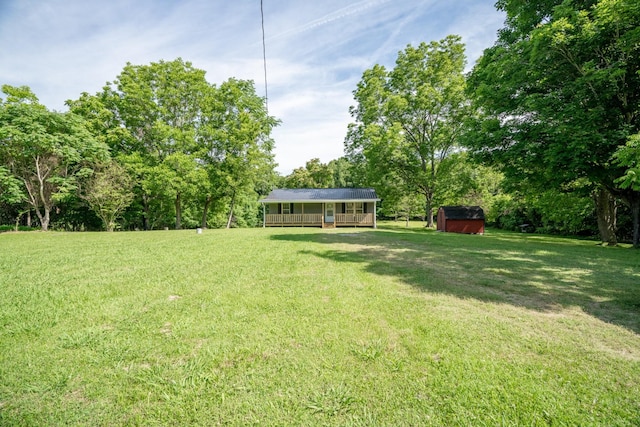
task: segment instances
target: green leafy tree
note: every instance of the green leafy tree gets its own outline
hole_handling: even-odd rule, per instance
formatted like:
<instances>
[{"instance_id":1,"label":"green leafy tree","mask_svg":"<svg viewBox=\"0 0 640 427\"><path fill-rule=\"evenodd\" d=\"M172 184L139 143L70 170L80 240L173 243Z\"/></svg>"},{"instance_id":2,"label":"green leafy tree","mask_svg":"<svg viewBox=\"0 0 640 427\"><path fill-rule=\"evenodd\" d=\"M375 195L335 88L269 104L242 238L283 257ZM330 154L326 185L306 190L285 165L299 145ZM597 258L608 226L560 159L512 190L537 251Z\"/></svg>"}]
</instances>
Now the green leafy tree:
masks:
<instances>
[{"instance_id":1,"label":"green leafy tree","mask_svg":"<svg viewBox=\"0 0 640 427\"><path fill-rule=\"evenodd\" d=\"M617 179L616 182L621 188L640 192L640 132L629 138L628 143L618 149L614 155L614 161L625 169L624 175ZM640 223L635 220L633 226L633 241L636 248L640 247ZM632 214L633 218L636 219L640 215L640 200L635 198L631 204Z\"/></svg>"},{"instance_id":2,"label":"green leafy tree","mask_svg":"<svg viewBox=\"0 0 640 427\"><path fill-rule=\"evenodd\" d=\"M347 158L341 157L341 158L332 160L326 164L322 163L319 158L314 158L306 162L305 166L293 170L292 173L284 178L284 186L287 188L343 188L350 187L354 185L350 175L351 164Z\"/></svg>"},{"instance_id":3,"label":"green leafy tree","mask_svg":"<svg viewBox=\"0 0 640 427\"><path fill-rule=\"evenodd\" d=\"M153 159L143 155L139 152L133 152L129 154L119 154L118 157L135 183L133 189L135 196L130 209L133 215L139 215L143 229L148 230L168 226L171 222L173 216L172 205L172 198L165 184L166 180L158 177L164 169L156 164ZM139 223L135 216L129 219L129 223L137 226Z\"/></svg>"},{"instance_id":4,"label":"green leafy tree","mask_svg":"<svg viewBox=\"0 0 640 427\"><path fill-rule=\"evenodd\" d=\"M181 228L185 222L190 226L197 224L197 210L201 213L201 226L206 227L209 216L219 218L218 213L210 210L225 210L229 225L237 202L252 199L244 194L250 194L257 200L256 191L265 191L274 176L272 129L279 121L267 115L264 100L255 93L253 82L233 79L224 82L218 87L206 81L204 71L194 68L191 63L178 59L170 62L161 61L147 65L126 65L118 77L95 96L84 95L78 100L70 103L72 109L85 117L90 124L93 131L107 142L117 157L135 178L136 186L134 190L136 198L130 210L140 213L144 229L167 225L167 216L173 216L176 228ZM242 209L249 216L250 209Z\"/></svg>"},{"instance_id":5,"label":"green leafy tree","mask_svg":"<svg viewBox=\"0 0 640 427\"><path fill-rule=\"evenodd\" d=\"M378 184L379 191L379 195L382 200L380 208L380 212L383 216L392 218L397 221L400 218L405 218L408 227L408 223L412 218L419 217L424 219L424 205L422 197L414 192L410 192L406 191L406 187L399 185L400 180L386 178L389 180Z\"/></svg>"},{"instance_id":6,"label":"green leafy tree","mask_svg":"<svg viewBox=\"0 0 640 427\"><path fill-rule=\"evenodd\" d=\"M26 196L20 181L4 166L0 166L0 223L4 220L15 219L17 232L20 219L24 213L28 213L29 209L20 209L26 203ZM28 216L28 226L32 225Z\"/></svg>"},{"instance_id":7,"label":"green leafy tree","mask_svg":"<svg viewBox=\"0 0 640 427\"><path fill-rule=\"evenodd\" d=\"M602 240L616 244L614 198L621 198L632 206L637 203L640 193L631 187L623 187L617 179L624 174L624 168L612 161L613 154L626 143L628 137L639 131L640 117L640 9L636 0L565 1L543 0L528 2L512 0L500 0L496 6L507 13L506 24L494 46L485 51L469 78L469 86L483 112L467 139L469 145L477 156L500 167L510 182L542 189L551 187L559 190L580 179L587 178L595 189Z\"/></svg>"},{"instance_id":8,"label":"green leafy tree","mask_svg":"<svg viewBox=\"0 0 640 427\"><path fill-rule=\"evenodd\" d=\"M422 194L429 228L433 226L433 211L444 171L441 167L446 160L457 148L465 117L471 113L465 92L465 79L463 74L465 63L464 47L459 36L451 35L438 42L422 43L417 47L409 46L399 53L394 70L388 71L378 64L365 72L353 95L358 105L349 110L356 123L350 125L345 143L347 153L353 162L364 162L368 177L375 182L384 181L385 174L399 180L408 193Z\"/></svg>"},{"instance_id":9,"label":"green leafy tree","mask_svg":"<svg viewBox=\"0 0 640 427\"><path fill-rule=\"evenodd\" d=\"M218 206L227 212L226 227L231 227L236 206L239 202L253 199L252 209L257 211L257 190L266 187L266 183L272 180L275 165L272 152L274 143L271 137L271 130L279 124L279 120L267 115L264 99L256 94L253 82L232 78L222 83L219 88L212 92L210 101L203 110L202 118L203 124L200 135L200 146L198 157L206 169L210 180L209 193L205 202L205 213L210 201L217 200ZM256 216L244 208L250 218ZM206 214L201 222L206 226Z\"/></svg>"},{"instance_id":10,"label":"green leafy tree","mask_svg":"<svg viewBox=\"0 0 640 427\"><path fill-rule=\"evenodd\" d=\"M201 190L206 187L208 181L208 177L205 170L199 162L196 156L183 153L175 153L168 156L163 163L158 166L162 170L154 176L158 179L158 185L165 186L165 190L169 193L174 201L175 213L175 229L182 229L182 204L185 199L195 201Z\"/></svg>"},{"instance_id":11,"label":"green leafy tree","mask_svg":"<svg viewBox=\"0 0 640 427\"><path fill-rule=\"evenodd\" d=\"M355 182L352 176L352 165L350 161L345 157L340 157L340 158L332 160L328 163L328 167L332 175L333 181L331 187L338 188L345 188L352 187L356 186Z\"/></svg>"},{"instance_id":12,"label":"green leafy tree","mask_svg":"<svg viewBox=\"0 0 640 427\"><path fill-rule=\"evenodd\" d=\"M301 167L293 170L291 174L287 175L284 179L284 184L285 188L320 188L316 182L312 178L310 173L306 167Z\"/></svg>"},{"instance_id":13,"label":"green leafy tree","mask_svg":"<svg viewBox=\"0 0 640 427\"><path fill-rule=\"evenodd\" d=\"M18 88L6 85L1 88L7 96L5 100L0 102L0 162L11 175L13 184L18 179L22 185L21 193L25 195L27 202L35 211L43 231L48 230L51 212L56 204L75 192L80 179L90 174L92 165L97 162L107 160L109 155L107 146L94 138L86 128L84 120L72 113L61 113L48 111L43 105L39 104L36 96L26 87Z\"/></svg>"},{"instance_id":14,"label":"green leafy tree","mask_svg":"<svg viewBox=\"0 0 640 427\"><path fill-rule=\"evenodd\" d=\"M84 112L122 161L133 160L139 187L137 191L144 211L143 226L149 229L152 206L168 208L163 200L168 194L172 195L176 229L182 227L182 212L185 196L195 194L197 184L185 170L185 159L175 157L180 154L190 156L199 150L197 134L203 101L211 87L205 79L205 72L193 67L191 63L177 59L173 61L160 61L145 65L127 64L116 80L107 84L103 91L92 98L85 96L76 102L73 108ZM191 161L194 171L197 164ZM137 152L139 156L128 157Z\"/></svg>"},{"instance_id":15,"label":"green leafy tree","mask_svg":"<svg viewBox=\"0 0 640 427\"><path fill-rule=\"evenodd\" d=\"M285 184L287 188L328 188L335 187L333 174L328 164L321 163L319 158L314 158L308 161L307 161L304 167L294 169L292 173L286 177Z\"/></svg>"},{"instance_id":16,"label":"green leafy tree","mask_svg":"<svg viewBox=\"0 0 640 427\"><path fill-rule=\"evenodd\" d=\"M89 206L103 222L105 228L108 232L112 232L116 225L116 220L121 213L129 206L133 199L134 195L132 191L133 185L133 180L124 167L113 161L96 169L82 189L82 198L87 202Z\"/></svg>"},{"instance_id":17,"label":"green leafy tree","mask_svg":"<svg viewBox=\"0 0 640 427\"><path fill-rule=\"evenodd\" d=\"M20 203L26 199L20 180L13 175L8 168L0 165L0 201L11 205Z\"/></svg>"}]
</instances>

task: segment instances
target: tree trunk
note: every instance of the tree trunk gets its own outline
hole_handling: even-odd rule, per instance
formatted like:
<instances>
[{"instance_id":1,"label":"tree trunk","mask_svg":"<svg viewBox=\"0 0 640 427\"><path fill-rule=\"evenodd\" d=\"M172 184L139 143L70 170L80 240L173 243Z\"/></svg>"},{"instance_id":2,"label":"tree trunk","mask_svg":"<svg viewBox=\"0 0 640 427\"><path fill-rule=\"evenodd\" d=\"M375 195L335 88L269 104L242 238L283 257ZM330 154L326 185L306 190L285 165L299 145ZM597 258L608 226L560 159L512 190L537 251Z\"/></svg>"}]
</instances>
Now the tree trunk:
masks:
<instances>
[{"instance_id":1,"label":"tree trunk","mask_svg":"<svg viewBox=\"0 0 640 427\"><path fill-rule=\"evenodd\" d=\"M148 196L145 194L142 195L143 207L143 213L142 220L143 230L147 231L148 229L149 231L149 214L150 208L149 210Z\"/></svg>"},{"instance_id":2,"label":"tree trunk","mask_svg":"<svg viewBox=\"0 0 640 427\"><path fill-rule=\"evenodd\" d=\"M39 209L36 209L36 213L39 219L41 226L41 230L44 231L48 231L48 228L50 220L50 211L45 205L44 210L44 214L41 213Z\"/></svg>"},{"instance_id":3,"label":"tree trunk","mask_svg":"<svg viewBox=\"0 0 640 427\"><path fill-rule=\"evenodd\" d=\"M631 206L633 222L633 247L640 250L640 198L635 198L630 202Z\"/></svg>"},{"instance_id":4,"label":"tree trunk","mask_svg":"<svg viewBox=\"0 0 640 427\"><path fill-rule=\"evenodd\" d=\"M228 230L231 226L231 222L232 222L234 208L235 202L235 193L234 191L231 202L230 207L227 224L226 223L226 227Z\"/></svg>"},{"instance_id":5,"label":"tree trunk","mask_svg":"<svg viewBox=\"0 0 640 427\"><path fill-rule=\"evenodd\" d=\"M19 226L20 220L23 214L23 212L19 213L16 219L14 231L17 232L19 231Z\"/></svg>"},{"instance_id":6,"label":"tree trunk","mask_svg":"<svg viewBox=\"0 0 640 427\"><path fill-rule=\"evenodd\" d=\"M207 227L207 220L208 210L211 200L211 196L209 195L208 194L205 200L203 211L203 214L201 222L201 228L206 229Z\"/></svg>"},{"instance_id":7,"label":"tree trunk","mask_svg":"<svg viewBox=\"0 0 640 427\"><path fill-rule=\"evenodd\" d=\"M433 205L432 195L427 195L425 196L426 200L426 207L425 211L427 218L427 227L429 228L433 228L434 224L433 217L433 208L432 203Z\"/></svg>"},{"instance_id":8,"label":"tree trunk","mask_svg":"<svg viewBox=\"0 0 640 427\"><path fill-rule=\"evenodd\" d=\"M607 189L600 187L595 192L593 197L595 202L598 227L602 242L606 242L608 246L613 246L617 245L616 228L616 214L617 209L615 199Z\"/></svg>"},{"instance_id":9,"label":"tree trunk","mask_svg":"<svg viewBox=\"0 0 640 427\"><path fill-rule=\"evenodd\" d=\"M32 223L30 210L31 209L27 210L27 224L26 222L27 227L31 228L31 223Z\"/></svg>"},{"instance_id":10,"label":"tree trunk","mask_svg":"<svg viewBox=\"0 0 640 427\"><path fill-rule=\"evenodd\" d=\"M178 192L176 196L175 202L176 220L175 229L180 231L181 227L181 196L179 192Z\"/></svg>"},{"instance_id":11,"label":"tree trunk","mask_svg":"<svg viewBox=\"0 0 640 427\"><path fill-rule=\"evenodd\" d=\"M31 184L29 180L23 179L24 184L28 194L28 203L34 210L39 220L42 231L48 231L49 219L49 209L45 202L43 186L41 184L37 192ZM44 202L42 204L45 212L44 216L40 209L40 202Z\"/></svg>"}]
</instances>

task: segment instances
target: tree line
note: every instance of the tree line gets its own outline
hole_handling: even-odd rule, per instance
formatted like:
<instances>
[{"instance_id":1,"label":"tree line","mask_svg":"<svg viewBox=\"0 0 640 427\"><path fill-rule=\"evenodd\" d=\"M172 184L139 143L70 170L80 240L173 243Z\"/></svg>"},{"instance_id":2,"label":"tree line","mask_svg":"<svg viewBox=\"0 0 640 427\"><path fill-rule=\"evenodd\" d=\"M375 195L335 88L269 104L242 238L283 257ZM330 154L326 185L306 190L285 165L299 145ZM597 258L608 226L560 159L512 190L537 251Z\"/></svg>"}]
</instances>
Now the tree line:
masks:
<instances>
[{"instance_id":1,"label":"tree line","mask_svg":"<svg viewBox=\"0 0 640 427\"><path fill-rule=\"evenodd\" d=\"M119 76L98 93L67 102L68 113L48 112L28 88L2 87L6 97L0 104L0 202L12 216L34 213L45 230L52 214L71 227L88 225L91 211L106 227L138 228L255 225L259 216L257 197L275 187L304 188L374 186L383 200L379 213L389 217L421 217L432 227L435 209L441 204L477 204L484 207L492 224L506 228L535 227L540 230L570 234L598 232L603 242L614 244L627 234L640 247L640 4L631 0L533 1L499 0L495 6L507 15L496 41L466 74L465 46L457 35L403 49L391 70L379 64L365 71L353 92L355 103L350 109L352 120L344 139L345 156L325 164L314 158L285 177L274 172L272 129L280 122L267 114L263 99L256 95L252 82L231 79L218 86L207 83L204 72L181 60L139 66L127 64Z\"/></svg>"},{"instance_id":2,"label":"tree line","mask_svg":"<svg viewBox=\"0 0 640 427\"><path fill-rule=\"evenodd\" d=\"M631 214L633 246L639 247L640 180L640 4L634 0L532 1L499 0L496 5L507 17L494 45L486 50L468 75L464 74L465 60L464 47L459 36L449 36L442 40L408 47L399 53L394 69L388 70L379 64L365 71L353 95L358 105L351 107L352 122L345 140L345 152L357 170L395 201L420 196L430 226L433 219L433 209L444 200L452 185L460 187L464 184L464 159L471 159L476 165L490 168L503 174L501 189L508 197L496 200L498 224L501 217L508 221L514 209L524 214L535 209L547 219L573 213L584 219L584 199L593 198L597 225L602 241L615 245L618 237L618 210L623 203ZM539 224L543 218L530 218Z\"/></svg>"},{"instance_id":3,"label":"tree line","mask_svg":"<svg viewBox=\"0 0 640 427\"><path fill-rule=\"evenodd\" d=\"M257 216L256 194L270 187L274 174L272 129L280 122L267 114L263 99L256 94L253 82L230 78L218 86L207 82L204 71L193 67L191 63L179 59L142 65L127 64L117 78L95 94L82 93L78 99L66 101L69 111L64 113L47 110L27 87L2 86L5 96L0 105L0 177L2 202L15 215L34 212L43 231L48 229L52 215L57 214L61 227L74 229L91 225L91 214L100 219L107 230L113 230L119 218L122 228L152 229L170 226L177 229L187 226L253 225Z\"/></svg>"}]
</instances>

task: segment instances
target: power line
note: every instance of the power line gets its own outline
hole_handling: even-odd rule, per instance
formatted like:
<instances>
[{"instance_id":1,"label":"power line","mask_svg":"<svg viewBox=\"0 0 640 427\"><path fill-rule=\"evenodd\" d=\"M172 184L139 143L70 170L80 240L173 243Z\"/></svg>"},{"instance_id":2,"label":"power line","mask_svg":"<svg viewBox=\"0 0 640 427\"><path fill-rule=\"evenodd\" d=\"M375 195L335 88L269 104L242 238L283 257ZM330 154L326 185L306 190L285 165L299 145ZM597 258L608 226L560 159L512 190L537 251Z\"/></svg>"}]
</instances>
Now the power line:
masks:
<instances>
[{"instance_id":1,"label":"power line","mask_svg":"<svg viewBox=\"0 0 640 427\"><path fill-rule=\"evenodd\" d=\"M261 18L262 28L262 33L263 55L264 74L265 96L265 104L267 116L268 116L268 93L267 72L266 49L265 37L264 20L263 4L263 0L261 0L260 3Z\"/></svg>"}]
</instances>

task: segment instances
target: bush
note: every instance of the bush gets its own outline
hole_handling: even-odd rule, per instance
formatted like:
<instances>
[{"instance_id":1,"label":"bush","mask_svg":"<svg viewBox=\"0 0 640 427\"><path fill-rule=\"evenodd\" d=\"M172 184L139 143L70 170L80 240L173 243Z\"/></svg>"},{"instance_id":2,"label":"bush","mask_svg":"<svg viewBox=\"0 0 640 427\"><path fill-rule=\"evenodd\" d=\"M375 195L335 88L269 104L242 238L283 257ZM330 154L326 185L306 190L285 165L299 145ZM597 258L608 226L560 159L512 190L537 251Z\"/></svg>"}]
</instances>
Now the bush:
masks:
<instances>
[{"instance_id":1,"label":"bush","mask_svg":"<svg viewBox=\"0 0 640 427\"><path fill-rule=\"evenodd\" d=\"M522 224L533 224L526 212L524 203L507 195L502 195L494 201L493 205L489 209L486 215L488 223L498 228L514 231L519 231Z\"/></svg>"},{"instance_id":2,"label":"bush","mask_svg":"<svg viewBox=\"0 0 640 427\"><path fill-rule=\"evenodd\" d=\"M487 213L487 222L499 228L514 231L520 231L523 224L529 224L525 231L547 234L576 235L597 235L597 226L593 203L590 197L586 197L575 193L563 193L555 191L548 191L539 194L524 196L517 196L503 195L496 199Z\"/></svg>"},{"instance_id":3,"label":"bush","mask_svg":"<svg viewBox=\"0 0 640 427\"><path fill-rule=\"evenodd\" d=\"M0 232L11 232L15 231L15 225L0 225ZM39 230L39 228L33 227L29 227L20 225L19 227L18 225L18 231L25 231L23 232L30 231L35 231Z\"/></svg>"}]
</instances>

